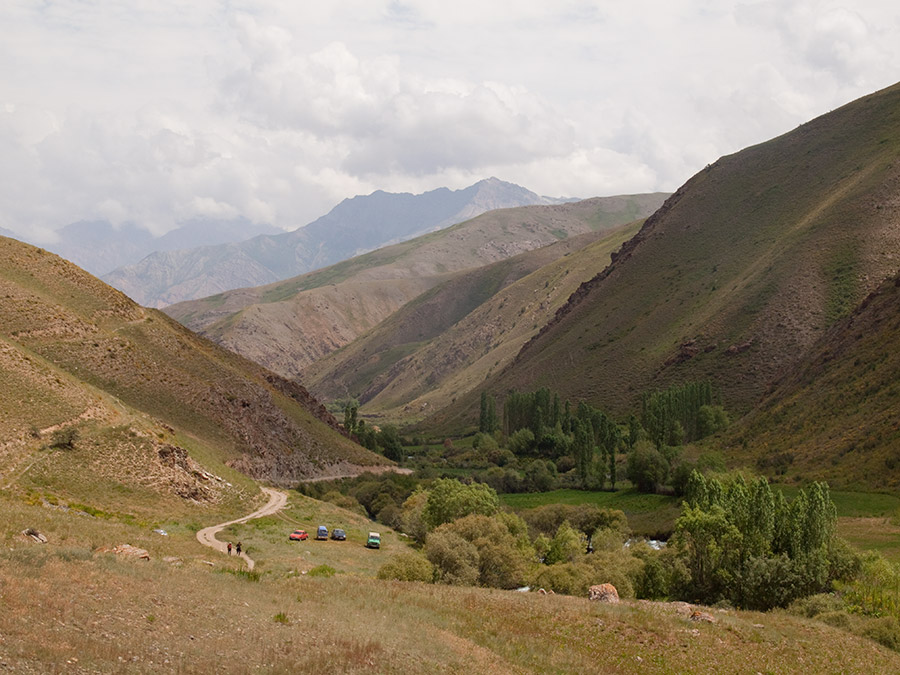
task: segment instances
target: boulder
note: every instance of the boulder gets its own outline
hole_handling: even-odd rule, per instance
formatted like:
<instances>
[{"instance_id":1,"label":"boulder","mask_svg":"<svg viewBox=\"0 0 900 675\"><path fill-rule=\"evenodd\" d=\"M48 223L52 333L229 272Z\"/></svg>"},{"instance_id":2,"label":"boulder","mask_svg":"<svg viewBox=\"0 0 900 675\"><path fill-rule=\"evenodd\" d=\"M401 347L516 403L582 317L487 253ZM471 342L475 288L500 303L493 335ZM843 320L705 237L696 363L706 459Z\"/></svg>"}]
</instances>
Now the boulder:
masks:
<instances>
[{"instance_id":1,"label":"boulder","mask_svg":"<svg viewBox=\"0 0 900 675\"><path fill-rule=\"evenodd\" d=\"M619 602L619 596L617 590L612 584L606 583L603 584L591 586L589 590L589 600L614 604Z\"/></svg>"},{"instance_id":2,"label":"boulder","mask_svg":"<svg viewBox=\"0 0 900 675\"><path fill-rule=\"evenodd\" d=\"M128 544L122 544L113 548L112 552L118 555L122 555L130 557L134 557L140 559L150 560L150 555L148 551Z\"/></svg>"}]
</instances>

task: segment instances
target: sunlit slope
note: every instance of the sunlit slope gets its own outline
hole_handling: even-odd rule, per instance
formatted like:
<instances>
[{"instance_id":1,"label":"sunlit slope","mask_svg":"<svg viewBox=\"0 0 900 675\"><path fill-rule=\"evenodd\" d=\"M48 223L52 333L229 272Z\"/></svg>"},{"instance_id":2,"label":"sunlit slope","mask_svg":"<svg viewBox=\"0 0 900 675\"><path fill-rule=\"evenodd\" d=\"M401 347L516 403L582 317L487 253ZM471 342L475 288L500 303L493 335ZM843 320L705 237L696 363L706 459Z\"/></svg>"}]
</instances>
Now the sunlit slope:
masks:
<instances>
[{"instance_id":1,"label":"sunlit slope","mask_svg":"<svg viewBox=\"0 0 900 675\"><path fill-rule=\"evenodd\" d=\"M168 314L215 341L286 376L299 377L305 367L368 331L414 298L448 278L453 273L490 264L576 235L612 228L649 215L661 204L665 195L658 193L592 199L564 205L523 207L489 212L471 220L313 272L268 286L238 290L165 308Z\"/></svg>"},{"instance_id":2,"label":"sunlit slope","mask_svg":"<svg viewBox=\"0 0 900 675\"><path fill-rule=\"evenodd\" d=\"M371 464L380 460L336 431L336 423L305 390L193 334L157 311L142 309L120 293L57 256L10 239L0 238L0 411L0 470L8 484L30 480L37 470L31 464L91 468L86 477L103 475L113 483L140 483L139 474L163 466L182 467L189 475L195 469L184 450L210 470L238 469L255 477L286 483L325 472L335 465L349 462ZM47 446L59 440L54 431L72 427L80 438L67 452L46 452ZM66 481L62 471L56 471L59 481Z\"/></svg>"},{"instance_id":3,"label":"sunlit slope","mask_svg":"<svg viewBox=\"0 0 900 675\"><path fill-rule=\"evenodd\" d=\"M610 268L579 289L557 316L488 387L495 392L546 385L571 398L583 398L616 414L630 412L643 391L686 380L711 379L730 410L743 413L757 402L769 384L804 359L808 349L837 319L848 314L871 290L900 267L900 217L896 198L900 187L900 86L894 86L848 105L773 140L720 159L688 181L645 224L639 234L625 246ZM471 419L475 401L471 399L451 413L458 419Z\"/></svg>"},{"instance_id":4,"label":"sunlit slope","mask_svg":"<svg viewBox=\"0 0 900 675\"><path fill-rule=\"evenodd\" d=\"M609 263L610 253L636 232L641 222L613 230L582 235L487 266L459 274L412 301L361 338L309 367L302 375L311 390L326 398L349 396L360 399L367 414L377 413L404 420L420 419L482 383L487 376L505 366L532 335L547 322L584 279L589 278Z\"/></svg>"}]
</instances>

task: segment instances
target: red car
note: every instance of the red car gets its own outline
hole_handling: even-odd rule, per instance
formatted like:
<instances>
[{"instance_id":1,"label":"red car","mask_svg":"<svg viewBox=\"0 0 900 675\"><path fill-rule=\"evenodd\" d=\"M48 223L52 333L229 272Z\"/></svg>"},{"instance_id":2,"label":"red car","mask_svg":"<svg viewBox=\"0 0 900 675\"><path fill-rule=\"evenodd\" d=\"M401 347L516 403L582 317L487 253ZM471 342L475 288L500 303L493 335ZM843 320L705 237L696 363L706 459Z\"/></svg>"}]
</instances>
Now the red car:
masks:
<instances>
[{"instance_id":1,"label":"red car","mask_svg":"<svg viewBox=\"0 0 900 675\"><path fill-rule=\"evenodd\" d=\"M295 541L302 541L308 539L308 535L306 531L302 530L295 530L289 535L289 539Z\"/></svg>"}]
</instances>

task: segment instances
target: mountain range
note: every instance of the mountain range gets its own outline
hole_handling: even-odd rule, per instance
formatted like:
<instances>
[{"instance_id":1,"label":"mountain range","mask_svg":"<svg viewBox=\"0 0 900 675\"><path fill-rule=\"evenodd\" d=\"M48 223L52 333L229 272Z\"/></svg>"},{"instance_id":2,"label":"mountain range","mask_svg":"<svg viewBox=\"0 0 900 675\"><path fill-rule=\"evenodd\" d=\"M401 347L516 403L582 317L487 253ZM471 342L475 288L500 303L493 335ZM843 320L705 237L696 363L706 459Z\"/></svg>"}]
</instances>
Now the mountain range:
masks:
<instances>
[{"instance_id":1,"label":"mountain range","mask_svg":"<svg viewBox=\"0 0 900 675\"><path fill-rule=\"evenodd\" d=\"M103 276L104 280L123 291L143 305L160 307L237 288L267 284L330 265L357 255L466 220L493 209L526 205L563 203L572 200L543 197L516 185L490 177L460 191L441 188L420 194L377 192L344 200L327 214L307 225L290 232L272 235L261 235L241 242L153 253L137 263L119 268Z\"/></svg>"},{"instance_id":2,"label":"mountain range","mask_svg":"<svg viewBox=\"0 0 900 675\"><path fill-rule=\"evenodd\" d=\"M258 288L240 289L164 308L166 313L221 344L291 379L302 375L303 368L360 336L408 303L465 270L481 267L581 234L607 231L650 214L662 203L665 193L600 198L550 206L532 206L490 211L470 220L300 276ZM461 304L472 309L474 298L488 299L480 290ZM555 248L561 255L574 250L568 245ZM495 292L503 286L490 281L489 285ZM606 264L601 256L596 262L599 268Z\"/></svg>"}]
</instances>

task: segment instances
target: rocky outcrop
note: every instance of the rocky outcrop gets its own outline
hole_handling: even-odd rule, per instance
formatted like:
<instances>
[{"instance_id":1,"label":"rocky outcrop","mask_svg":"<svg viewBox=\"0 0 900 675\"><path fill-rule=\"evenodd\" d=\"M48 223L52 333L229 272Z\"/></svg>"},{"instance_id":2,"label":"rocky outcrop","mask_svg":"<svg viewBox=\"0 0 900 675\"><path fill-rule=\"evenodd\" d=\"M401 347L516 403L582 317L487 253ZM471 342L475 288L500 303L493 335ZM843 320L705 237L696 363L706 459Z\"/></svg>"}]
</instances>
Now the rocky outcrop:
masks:
<instances>
[{"instance_id":1,"label":"rocky outcrop","mask_svg":"<svg viewBox=\"0 0 900 675\"><path fill-rule=\"evenodd\" d=\"M616 588L611 584L605 583L603 584L591 586L589 590L589 600L612 604L616 604L619 603L619 596Z\"/></svg>"}]
</instances>

